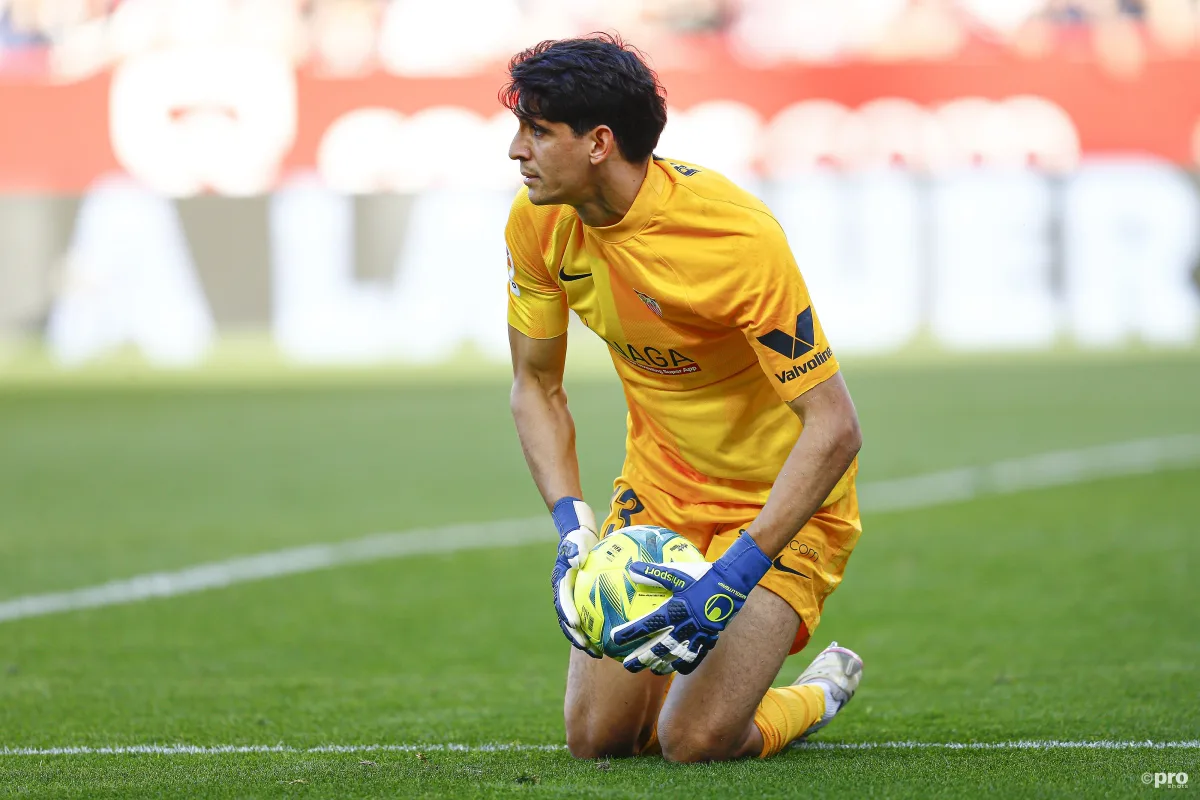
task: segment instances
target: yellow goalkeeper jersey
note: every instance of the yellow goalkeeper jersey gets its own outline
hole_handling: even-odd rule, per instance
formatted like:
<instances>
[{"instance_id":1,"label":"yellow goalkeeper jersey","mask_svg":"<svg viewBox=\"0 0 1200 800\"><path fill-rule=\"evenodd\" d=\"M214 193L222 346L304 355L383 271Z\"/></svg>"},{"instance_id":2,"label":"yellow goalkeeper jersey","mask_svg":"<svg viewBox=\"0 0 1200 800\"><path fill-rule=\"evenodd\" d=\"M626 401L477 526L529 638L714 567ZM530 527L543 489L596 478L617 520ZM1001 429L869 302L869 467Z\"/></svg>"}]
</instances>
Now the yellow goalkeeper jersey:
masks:
<instances>
[{"instance_id":1,"label":"yellow goalkeeper jersey","mask_svg":"<svg viewBox=\"0 0 1200 800\"><path fill-rule=\"evenodd\" d=\"M683 500L762 505L803 426L786 404L839 370L781 226L763 203L722 176L703 167L655 158L628 214L612 227L587 227L570 205L533 206L523 188L514 201L506 229L509 269L509 325L531 338L555 338L567 332L569 309L606 342L623 386L629 412L625 470ZM826 503L842 497L856 470L852 465Z\"/></svg>"}]
</instances>

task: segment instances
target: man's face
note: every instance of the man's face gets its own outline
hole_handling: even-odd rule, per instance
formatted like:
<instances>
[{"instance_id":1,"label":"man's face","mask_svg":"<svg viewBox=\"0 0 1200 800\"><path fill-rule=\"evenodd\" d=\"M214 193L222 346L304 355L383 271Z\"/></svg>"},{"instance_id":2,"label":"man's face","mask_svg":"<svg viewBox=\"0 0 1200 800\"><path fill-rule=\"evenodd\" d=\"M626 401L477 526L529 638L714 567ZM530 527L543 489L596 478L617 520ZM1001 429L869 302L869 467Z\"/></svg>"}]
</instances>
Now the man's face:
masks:
<instances>
[{"instance_id":1,"label":"man's face","mask_svg":"<svg viewBox=\"0 0 1200 800\"><path fill-rule=\"evenodd\" d=\"M567 123L554 123L538 118L520 119L519 128L510 145L509 157L520 162L520 167L532 203L536 205L567 204L580 204L586 199L591 167L592 140L588 135L577 136Z\"/></svg>"}]
</instances>

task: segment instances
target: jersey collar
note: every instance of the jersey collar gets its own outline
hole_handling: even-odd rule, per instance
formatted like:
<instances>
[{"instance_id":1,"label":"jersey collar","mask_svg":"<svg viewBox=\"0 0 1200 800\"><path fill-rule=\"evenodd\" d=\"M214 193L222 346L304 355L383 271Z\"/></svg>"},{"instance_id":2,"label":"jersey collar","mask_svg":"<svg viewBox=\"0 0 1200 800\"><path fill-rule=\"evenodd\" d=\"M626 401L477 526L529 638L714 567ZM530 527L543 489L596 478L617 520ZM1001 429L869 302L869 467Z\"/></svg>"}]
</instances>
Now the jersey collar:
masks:
<instances>
[{"instance_id":1,"label":"jersey collar","mask_svg":"<svg viewBox=\"0 0 1200 800\"><path fill-rule=\"evenodd\" d=\"M615 244L627 240L641 231L660 207L668 187L668 179L658 161L651 159L646 176L630 209L621 221L611 226L599 227L586 227L587 231L606 243Z\"/></svg>"}]
</instances>

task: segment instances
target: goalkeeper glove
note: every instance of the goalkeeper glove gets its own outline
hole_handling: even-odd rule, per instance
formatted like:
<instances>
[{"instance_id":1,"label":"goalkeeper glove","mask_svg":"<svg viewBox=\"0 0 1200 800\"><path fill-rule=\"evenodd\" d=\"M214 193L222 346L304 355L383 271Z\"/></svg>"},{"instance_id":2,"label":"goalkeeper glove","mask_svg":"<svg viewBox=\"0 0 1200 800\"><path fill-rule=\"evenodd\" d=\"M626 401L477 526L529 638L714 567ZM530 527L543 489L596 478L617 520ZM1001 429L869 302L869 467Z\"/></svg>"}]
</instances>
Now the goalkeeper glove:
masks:
<instances>
[{"instance_id":1,"label":"goalkeeper glove","mask_svg":"<svg viewBox=\"0 0 1200 800\"><path fill-rule=\"evenodd\" d=\"M560 537L558 552L552 574L552 584L555 608L562 631L573 646L598 659L602 655L600 647L589 640L580 627L580 618L574 602L574 589L578 570L599 540L596 534L597 527L593 512L585 502L573 497L563 497L554 504L552 516Z\"/></svg>"},{"instance_id":2,"label":"goalkeeper glove","mask_svg":"<svg viewBox=\"0 0 1200 800\"><path fill-rule=\"evenodd\" d=\"M653 564L633 561L628 568L629 578L639 584L663 587L673 592L671 599L651 613L615 628L612 632L613 642L619 646L645 638L646 642L623 661L626 670L637 672L649 667L658 675L674 670L682 674L690 674L716 645L718 635L741 608L749 593L770 568L772 562L749 534L743 531L739 538L720 559L713 563L687 563Z\"/></svg>"}]
</instances>

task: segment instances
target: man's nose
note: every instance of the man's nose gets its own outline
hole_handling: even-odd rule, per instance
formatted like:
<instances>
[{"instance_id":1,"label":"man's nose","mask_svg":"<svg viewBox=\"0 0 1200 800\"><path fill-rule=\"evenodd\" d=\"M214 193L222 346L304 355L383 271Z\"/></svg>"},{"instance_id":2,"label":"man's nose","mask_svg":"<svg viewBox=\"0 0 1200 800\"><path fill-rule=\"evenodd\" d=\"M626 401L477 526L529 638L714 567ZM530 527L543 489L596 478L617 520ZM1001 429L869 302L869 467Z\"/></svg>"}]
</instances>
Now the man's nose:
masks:
<instances>
[{"instance_id":1,"label":"man's nose","mask_svg":"<svg viewBox=\"0 0 1200 800\"><path fill-rule=\"evenodd\" d=\"M529 157L528 150L521 134L518 132L511 141L508 153L509 158L513 160L527 160Z\"/></svg>"}]
</instances>

